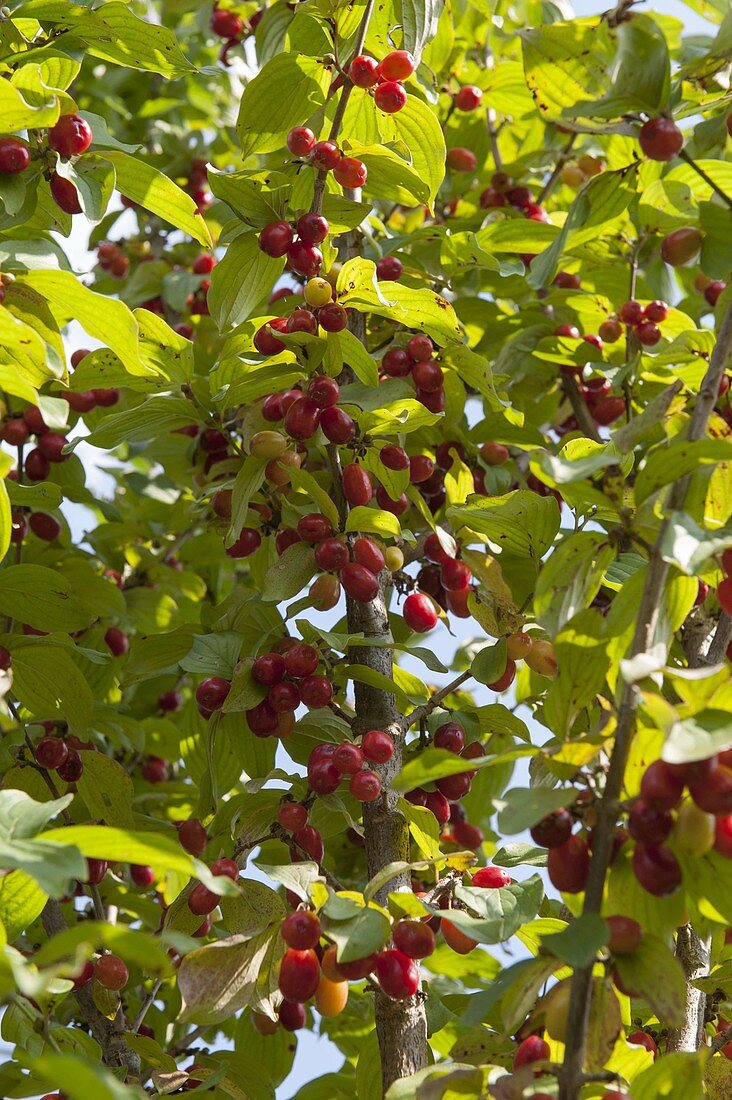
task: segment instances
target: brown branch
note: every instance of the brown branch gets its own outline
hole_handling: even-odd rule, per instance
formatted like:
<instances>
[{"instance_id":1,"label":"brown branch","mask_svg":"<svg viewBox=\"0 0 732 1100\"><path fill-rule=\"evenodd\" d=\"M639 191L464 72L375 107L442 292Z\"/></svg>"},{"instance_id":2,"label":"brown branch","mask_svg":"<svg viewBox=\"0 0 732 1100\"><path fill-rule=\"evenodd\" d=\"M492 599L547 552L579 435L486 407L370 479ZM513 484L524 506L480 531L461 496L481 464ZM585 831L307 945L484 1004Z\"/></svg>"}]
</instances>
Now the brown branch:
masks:
<instances>
[{"instance_id":1,"label":"brown branch","mask_svg":"<svg viewBox=\"0 0 732 1100\"><path fill-rule=\"evenodd\" d=\"M448 684L433 694L428 702L416 708L408 715L403 717L400 723L403 733L417 722L426 719L437 708L446 697L456 690L473 675L470 669L461 674Z\"/></svg>"},{"instance_id":2,"label":"brown branch","mask_svg":"<svg viewBox=\"0 0 732 1100\"><path fill-rule=\"evenodd\" d=\"M727 649L732 641L732 619L723 612L719 620L711 643L706 658L707 663L712 664L718 664L724 659Z\"/></svg>"},{"instance_id":3,"label":"brown branch","mask_svg":"<svg viewBox=\"0 0 732 1100\"><path fill-rule=\"evenodd\" d=\"M681 1051L696 1052L700 1047L704 1034L706 994L692 983L706 975L709 967L710 937L701 940L689 923L677 929L675 955L682 965L686 979L685 1016L684 1022L680 1027L669 1029L666 1047L668 1053Z\"/></svg>"},{"instance_id":4,"label":"brown branch","mask_svg":"<svg viewBox=\"0 0 732 1100\"><path fill-rule=\"evenodd\" d=\"M563 375L562 380L562 388L572 407L576 419L580 427L586 436L596 442L603 443L597 427L583 398L576 379L573 375Z\"/></svg>"},{"instance_id":5,"label":"brown branch","mask_svg":"<svg viewBox=\"0 0 732 1100\"><path fill-rule=\"evenodd\" d=\"M627 683L622 688L614 743L604 793L597 807L598 819L593 832L593 848L582 913L600 913L605 882L610 859L626 765L635 728L637 693L634 685ZM573 1042L567 1046L560 1081L560 1100L578 1100L582 1084L593 966L576 968L573 977L567 1033L573 1036ZM669 566L662 558L660 549L670 521L666 517L661 524L650 558L634 636L629 653L630 659L649 650L654 636ZM686 436L689 443L703 438L718 392L719 382L732 352L732 303L730 303L721 324L717 341L690 420ZM683 510L689 482L687 475L672 486L667 503L667 512Z\"/></svg>"},{"instance_id":6,"label":"brown branch","mask_svg":"<svg viewBox=\"0 0 732 1100\"><path fill-rule=\"evenodd\" d=\"M713 1039L710 1047L712 1054L714 1054L721 1050L728 1043L732 1041L732 1026L730 1026L721 1032Z\"/></svg>"}]
</instances>

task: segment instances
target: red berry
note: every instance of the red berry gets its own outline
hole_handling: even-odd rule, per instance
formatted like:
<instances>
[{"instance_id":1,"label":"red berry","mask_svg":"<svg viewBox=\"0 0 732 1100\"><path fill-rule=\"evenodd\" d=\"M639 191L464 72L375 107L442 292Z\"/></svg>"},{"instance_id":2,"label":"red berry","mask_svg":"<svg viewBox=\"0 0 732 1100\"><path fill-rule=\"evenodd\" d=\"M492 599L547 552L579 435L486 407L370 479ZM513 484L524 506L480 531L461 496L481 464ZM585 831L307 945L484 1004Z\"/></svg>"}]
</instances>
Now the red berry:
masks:
<instances>
[{"instance_id":1,"label":"red berry","mask_svg":"<svg viewBox=\"0 0 732 1100\"><path fill-rule=\"evenodd\" d=\"M364 767L365 757L363 750L358 746L351 742L345 742L337 746L332 758L333 762L341 774L346 775L355 775Z\"/></svg>"},{"instance_id":2,"label":"red berry","mask_svg":"<svg viewBox=\"0 0 732 1100\"><path fill-rule=\"evenodd\" d=\"M501 868L493 866L487 866L477 870L472 878L471 885L474 887L484 888L489 889L502 888L511 884L512 880L506 871Z\"/></svg>"},{"instance_id":3,"label":"red berry","mask_svg":"<svg viewBox=\"0 0 732 1100\"><path fill-rule=\"evenodd\" d=\"M283 1000L278 1013L279 1024L286 1030L292 1032L302 1029L305 1025L306 1021L306 1012L304 1006L299 1003L287 1000Z\"/></svg>"},{"instance_id":4,"label":"red berry","mask_svg":"<svg viewBox=\"0 0 732 1100\"><path fill-rule=\"evenodd\" d=\"M216 265L216 259L211 253L201 253L194 261L192 265L192 271L196 274L209 274Z\"/></svg>"},{"instance_id":5,"label":"red berry","mask_svg":"<svg viewBox=\"0 0 732 1100\"><path fill-rule=\"evenodd\" d=\"M326 332L338 332L342 331L346 328L348 321L348 315L346 309L338 303L333 302L321 307L318 311L318 323Z\"/></svg>"},{"instance_id":6,"label":"red berry","mask_svg":"<svg viewBox=\"0 0 732 1100\"><path fill-rule=\"evenodd\" d=\"M321 252L316 246L300 241L294 241L289 247L287 251L288 260L290 268L298 274L307 277L316 276L322 265L323 257Z\"/></svg>"},{"instance_id":7,"label":"red berry","mask_svg":"<svg viewBox=\"0 0 732 1100\"><path fill-rule=\"evenodd\" d=\"M329 225L325 217L318 213L310 212L302 215L298 220L296 224L296 232L300 239L306 243L316 245L322 242L327 237L329 230Z\"/></svg>"},{"instance_id":8,"label":"red berry","mask_svg":"<svg viewBox=\"0 0 732 1100\"><path fill-rule=\"evenodd\" d=\"M392 939L395 947L409 958L416 959L426 958L433 953L436 945L435 935L429 925L419 920L404 919L396 923L392 930Z\"/></svg>"},{"instance_id":9,"label":"red berry","mask_svg":"<svg viewBox=\"0 0 732 1100\"><path fill-rule=\"evenodd\" d=\"M321 421L321 410L309 397L303 396L293 402L285 413L284 424L285 431L293 438L300 441L308 440L315 434Z\"/></svg>"},{"instance_id":10,"label":"red berry","mask_svg":"<svg viewBox=\"0 0 732 1100\"><path fill-rule=\"evenodd\" d=\"M261 230L258 241L260 249L271 257L282 257L287 253L294 239L293 229L290 224L284 221L277 221L267 225Z\"/></svg>"},{"instance_id":11,"label":"red berry","mask_svg":"<svg viewBox=\"0 0 732 1100\"><path fill-rule=\"evenodd\" d=\"M284 652L284 659L287 674L294 678L301 678L313 674L318 666L319 660L318 651L311 645L304 643L297 643Z\"/></svg>"},{"instance_id":12,"label":"red berry","mask_svg":"<svg viewBox=\"0 0 732 1100\"><path fill-rule=\"evenodd\" d=\"M479 204L482 209L490 209L507 205L507 201L506 196L502 194L492 187L488 187L483 190L479 197Z\"/></svg>"},{"instance_id":13,"label":"red berry","mask_svg":"<svg viewBox=\"0 0 732 1100\"><path fill-rule=\"evenodd\" d=\"M161 783L166 781L168 777L168 773L167 762L162 758L155 756L148 756L144 761L140 770L142 778L153 784Z\"/></svg>"},{"instance_id":14,"label":"red berry","mask_svg":"<svg viewBox=\"0 0 732 1100\"><path fill-rule=\"evenodd\" d=\"M459 110L466 112L475 110L481 103L483 95L482 90L474 85L463 85L453 97L454 106Z\"/></svg>"},{"instance_id":15,"label":"red berry","mask_svg":"<svg viewBox=\"0 0 732 1100\"><path fill-rule=\"evenodd\" d=\"M108 863L104 860L93 858L87 858L87 876L83 881L88 884L97 885L103 881L108 869Z\"/></svg>"},{"instance_id":16,"label":"red berry","mask_svg":"<svg viewBox=\"0 0 732 1100\"><path fill-rule=\"evenodd\" d=\"M665 237L661 244L661 256L664 262L674 267L685 265L697 257L701 248L703 237L701 232L698 228L685 227L672 232Z\"/></svg>"},{"instance_id":17,"label":"red berry","mask_svg":"<svg viewBox=\"0 0 732 1100\"><path fill-rule=\"evenodd\" d=\"M396 256L386 256L378 260L376 266L376 273L377 279L384 281L398 281L403 273L403 264Z\"/></svg>"},{"instance_id":18,"label":"red berry","mask_svg":"<svg viewBox=\"0 0 732 1100\"><path fill-rule=\"evenodd\" d=\"M281 826L289 831L294 832L303 828L307 825L308 817L308 811L306 807L300 803L287 801L280 804L277 813L277 819Z\"/></svg>"},{"instance_id":19,"label":"red berry","mask_svg":"<svg viewBox=\"0 0 732 1100\"><path fill-rule=\"evenodd\" d=\"M210 676L201 681L196 690L195 695L197 703L211 711L220 709L228 695L231 685L228 680L215 676Z\"/></svg>"},{"instance_id":20,"label":"red berry","mask_svg":"<svg viewBox=\"0 0 732 1100\"><path fill-rule=\"evenodd\" d=\"M395 948L386 950L377 955L375 963L375 969L378 980L383 992L394 999L402 1000L413 996L419 988L419 968L415 961L399 950Z\"/></svg>"},{"instance_id":21,"label":"red berry","mask_svg":"<svg viewBox=\"0 0 732 1100\"><path fill-rule=\"evenodd\" d=\"M612 319L608 319L599 325L598 334L605 343L616 343L622 334L622 327L618 320Z\"/></svg>"},{"instance_id":22,"label":"red berry","mask_svg":"<svg viewBox=\"0 0 732 1100\"><path fill-rule=\"evenodd\" d=\"M205 829L200 820L193 818L181 822L178 828L178 838L181 845L186 851L195 856L200 856L205 849L208 842L208 837Z\"/></svg>"},{"instance_id":23,"label":"red berry","mask_svg":"<svg viewBox=\"0 0 732 1100\"><path fill-rule=\"evenodd\" d=\"M435 731L433 743L436 748L441 748L456 754L461 753L465 743L465 732L462 726L454 722L448 722L443 724Z\"/></svg>"},{"instance_id":24,"label":"red berry","mask_svg":"<svg viewBox=\"0 0 732 1100\"><path fill-rule=\"evenodd\" d=\"M377 84L379 77L377 70L377 62L371 57L364 55L359 55L352 60L348 69L348 75L353 84L362 88L369 88Z\"/></svg>"},{"instance_id":25,"label":"red berry","mask_svg":"<svg viewBox=\"0 0 732 1100\"><path fill-rule=\"evenodd\" d=\"M39 741L34 750L34 756L37 763L42 767L51 770L55 770L64 764L70 752L65 741L58 737L45 737Z\"/></svg>"},{"instance_id":26,"label":"red berry","mask_svg":"<svg viewBox=\"0 0 732 1100\"><path fill-rule=\"evenodd\" d=\"M636 335L640 343L645 346L653 346L659 342L662 335L659 328L650 321L642 321L636 328Z\"/></svg>"},{"instance_id":27,"label":"red berry","mask_svg":"<svg viewBox=\"0 0 732 1100\"><path fill-rule=\"evenodd\" d=\"M427 633L437 625L438 615L434 602L427 594L415 592L408 596L404 603L403 614L405 622L410 629L417 633Z\"/></svg>"},{"instance_id":28,"label":"red berry","mask_svg":"<svg viewBox=\"0 0 732 1100\"><path fill-rule=\"evenodd\" d=\"M405 377L411 372L411 361L407 351L401 348L393 347L386 352L381 363L381 368L383 372L392 377Z\"/></svg>"},{"instance_id":29,"label":"red berry","mask_svg":"<svg viewBox=\"0 0 732 1100\"><path fill-rule=\"evenodd\" d=\"M79 114L68 114L60 117L58 121L48 132L48 145L64 158L78 155L86 151L91 144L93 136L91 128L87 122Z\"/></svg>"},{"instance_id":30,"label":"red berry","mask_svg":"<svg viewBox=\"0 0 732 1100\"><path fill-rule=\"evenodd\" d=\"M589 867L589 848L586 840L578 835L571 836L563 845L549 849L548 866L549 877L555 888L563 892L572 893L577 893L583 890L586 884Z\"/></svg>"},{"instance_id":31,"label":"red berry","mask_svg":"<svg viewBox=\"0 0 732 1100\"><path fill-rule=\"evenodd\" d=\"M388 54L378 65L378 76L383 81L404 81L414 72L416 65L413 57L408 51L398 50Z\"/></svg>"},{"instance_id":32,"label":"red berry","mask_svg":"<svg viewBox=\"0 0 732 1100\"><path fill-rule=\"evenodd\" d=\"M361 746L365 757L373 763L384 764L392 757L394 750L394 742L390 735L381 730L370 730L363 735Z\"/></svg>"},{"instance_id":33,"label":"red berry","mask_svg":"<svg viewBox=\"0 0 732 1100\"><path fill-rule=\"evenodd\" d=\"M301 951L306 951L316 947L320 938L321 930L320 921L314 912L302 910L298 910L286 916L280 927L280 933L288 947Z\"/></svg>"},{"instance_id":34,"label":"red berry","mask_svg":"<svg viewBox=\"0 0 732 1100\"><path fill-rule=\"evenodd\" d=\"M581 281L579 276L565 271L559 271L554 280L554 284L561 289L579 289L581 285Z\"/></svg>"},{"instance_id":35,"label":"red berry","mask_svg":"<svg viewBox=\"0 0 732 1100\"><path fill-rule=\"evenodd\" d=\"M255 706L245 711L245 715L247 723L251 731L257 736L266 736L276 730L278 725L278 715L269 704L267 700L263 700Z\"/></svg>"},{"instance_id":36,"label":"red berry","mask_svg":"<svg viewBox=\"0 0 732 1100\"><path fill-rule=\"evenodd\" d=\"M609 916L605 918L609 928L608 949L615 954L629 954L636 950L640 943L643 935L641 925L632 918L621 915Z\"/></svg>"},{"instance_id":37,"label":"red berry","mask_svg":"<svg viewBox=\"0 0 732 1100\"><path fill-rule=\"evenodd\" d=\"M116 627L109 627L104 636L105 642L114 656L117 657L124 655L129 649L129 640L122 630Z\"/></svg>"},{"instance_id":38,"label":"red berry","mask_svg":"<svg viewBox=\"0 0 732 1100\"><path fill-rule=\"evenodd\" d=\"M369 503L373 495L373 487L370 475L367 470L355 462L346 465L343 469L343 492L349 504L353 506L363 506Z\"/></svg>"},{"instance_id":39,"label":"red berry","mask_svg":"<svg viewBox=\"0 0 732 1100\"><path fill-rule=\"evenodd\" d=\"M462 173L473 172L477 169L477 159L474 153L469 149L462 147L456 147L447 151L446 160L447 167L453 171Z\"/></svg>"},{"instance_id":40,"label":"red berry","mask_svg":"<svg viewBox=\"0 0 732 1100\"><path fill-rule=\"evenodd\" d=\"M567 841L571 834L573 819L571 814L566 809L561 808L548 815L535 825L530 832L532 838L537 845L549 848L559 847Z\"/></svg>"},{"instance_id":41,"label":"red berry","mask_svg":"<svg viewBox=\"0 0 732 1100\"><path fill-rule=\"evenodd\" d=\"M444 382L443 370L435 360L426 360L414 364L412 368L412 377L418 390L427 393L434 393L442 390Z\"/></svg>"},{"instance_id":42,"label":"red berry","mask_svg":"<svg viewBox=\"0 0 732 1100\"><path fill-rule=\"evenodd\" d=\"M720 280L716 280L707 284L704 290L704 297L708 304L713 307L715 306L720 296L726 287L726 283Z\"/></svg>"},{"instance_id":43,"label":"red berry","mask_svg":"<svg viewBox=\"0 0 732 1100\"><path fill-rule=\"evenodd\" d=\"M618 419L625 411L625 402L623 398L619 396L607 396L599 401L595 406L593 410L593 416L597 423L601 425L608 425Z\"/></svg>"},{"instance_id":44,"label":"red berry","mask_svg":"<svg viewBox=\"0 0 732 1100\"><path fill-rule=\"evenodd\" d=\"M664 845L652 846L636 843L632 855L632 867L637 880L644 889L655 896L667 896L680 887L682 875L681 868L674 854Z\"/></svg>"},{"instance_id":45,"label":"red berry","mask_svg":"<svg viewBox=\"0 0 732 1100\"><path fill-rule=\"evenodd\" d=\"M628 829L633 838L645 844L660 844L669 834L673 825L673 818L669 810L652 808L641 799L634 803L630 811L628 821Z\"/></svg>"},{"instance_id":46,"label":"red berry","mask_svg":"<svg viewBox=\"0 0 732 1100\"><path fill-rule=\"evenodd\" d=\"M23 465L24 471L29 480L34 481L41 481L46 479L50 472L50 464L48 458L37 448L28 453L25 457Z\"/></svg>"},{"instance_id":47,"label":"red berry","mask_svg":"<svg viewBox=\"0 0 732 1100\"><path fill-rule=\"evenodd\" d=\"M243 21L235 12L215 7L212 13L210 21L210 27L212 32L223 39L232 40L238 39L244 29L244 25Z\"/></svg>"},{"instance_id":48,"label":"red berry","mask_svg":"<svg viewBox=\"0 0 732 1100\"><path fill-rule=\"evenodd\" d=\"M51 542L56 540L61 533L61 525L54 517L45 513L35 512L29 516L29 525L32 532L42 541Z\"/></svg>"},{"instance_id":49,"label":"red berry","mask_svg":"<svg viewBox=\"0 0 732 1100\"><path fill-rule=\"evenodd\" d=\"M703 780L690 783L689 790L693 800L699 808L708 813L718 816L725 816L732 813L732 768L721 763Z\"/></svg>"},{"instance_id":50,"label":"red berry","mask_svg":"<svg viewBox=\"0 0 732 1100\"><path fill-rule=\"evenodd\" d=\"M338 444L344 444L350 442L356 435L356 425L352 418L342 409L337 406L332 406L323 410L320 420L320 425L325 436L332 442Z\"/></svg>"},{"instance_id":51,"label":"red berry","mask_svg":"<svg viewBox=\"0 0 732 1100\"><path fill-rule=\"evenodd\" d=\"M132 881L136 886L145 889L152 885L155 880L155 874L152 867L145 865L140 865L132 864L130 867L130 877Z\"/></svg>"},{"instance_id":52,"label":"red berry","mask_svg":"<svg viewBox=\"0 0 732 1100\"><path fill-rule=\"evenodd\" d=\"M364 186L368 175L366 166L361 161L356 158L344 156L338 162L334 168L333 173L336 180L342 187L349 189L356 189Z\"/></svg>"},{"instance_id":53,"label":"red berry","mask_svg":"<svg viewBox=\"0 0 732 1100\"><path fill-rule=\"evenodd\" d=\"M532 1064L539 1061L548 1061L551 1055L549 1044L539 1036L535 1035L530 1035L519 1044L513 1059L513 1069L517 1070L524 1066Z\"/></svg>"},{"instance_id":54,"label":"red berry","mask_svg":"<svg viewBox=\"0 0 732 1100\"><path fill-rule=\"evenodd\" d=\"M11 137L0 137L0 174L19 174L29 167L31 159L28 145L19 138Z\"/></svg>"},{"instance_id":55,"label":"red berry","mask_svg":"<svg viewBox=\"0 0 732 1100\"><path fill-rule=\"evenodd\" d=\"M220 900L220 896L210 890L201 883L197 883L189 895L187 904L189 909L194 915L201 916L206 916L216 908Z\"/></svg>"},{"instance_id":56,"label":"red berry","mask_svg":"<svg viewBox=\"0 0 732 1100\"><path fill-rule=\"evenodd\" d=\"M444 589L449 590L460 590L468 587L472 578L472 574L468 566L463 562L453 558L449 558L441 567L441 582Z\"/></svg>"},{"instance_id":57,"label":"red berry","mask_svg":"<svg viewBox=\"0 0 732 1100\"><path fill-rule=\"evenodd\" d=\"M644 318L655 323L660 323L667 319L669 310L668 306L664 301L656 300L649 303L644 310Z\"/></svg>"},{"instance_id":58,"label":"red berry","mask_svg":"<svg viewBox=\"0 0 732 1100\"><path fill-rule=\"evenodd\" d=\"M622 305L619 311L619 316L621 321L626 324L633 325L639 324L643 318L643 308L639 302L635 300L629 300Z\"/></svg>"},{"instance_id":59,"label":"red berry","mask_svg":"<svg viewBox=\"0 0 732 1100\"><path fill-rule=\"evenodd\" d=\"M293 683L286 681L282 681L271 688L267 697L267 702L274 712L277 714L296 710L300 703L300 697L298 689Z\"/></svg>"},{"instance_id":60,"label":"red berry","mask_svg":"<svg viewBox=\"0 0 732 1100\"><path fill-rule=\"evenodd\" d=\"M57 768L57 773L64 782L71 783L77 782L84 770L82 761L78 752L73 749L69 749L68 756L64 763Z\"/></svg>"},{"instance_id":61,"label":"red berry","mask_svg":"<svg viewBox=\"0 0 732 1100\"><path fill-rule=\"evenodd\" d=\"M371 539L365 536L361 536L354 541L353 550L354 561L367 569L376 576L385 568L385 558L382 549Z\"/></svg>"},{"instance_id":62,"label":"red berry","mask_svg":"<svg viewBox=\"0 0 732 1100\"><path fill-rule=\"evenodd\" d=\"M225 551L228 557L235 559L240 559L245 558L256 552L261 543L261 536L259 531L253 528L245 527L242 528L236 541L229 547Z\"/></svg>"},{"instance_id":63,"label":"red berry","mask_svg":"<svg viewBox=\"0 0 732 1100\"><path fill-rule=\"evenodd\" d=\"M396 81L385 81L377 86L374 93L374 101L377 107L382 111L390 114L399 112L406 105L407 99L407 94L402 84Z\"/></svg>"},{"instance_id":64,"label":"red berry","mask_svg":"<svg viewBox=\"0 0 732 1100\"><path fill-rule=\"evenodd\" d=\"M728 815L716 817L714 849L718 854L728 859L732 859L732 814Z\"/></svg>"},{"instance_id":65,"label":"red berry","mask_svg":"<svg viewBox=\"0 0 732 1100\"><path fill-rule=\"evenodd\" d=\"M331 700L334 693L333 686L326 676L312 675L304 678L300 681L298 687L302 703L312 709L326 707Z\"/></svg>"},{"instance_id":66,"label":"red berry","mask_svg":"<svg viewBox=\"0 0 732 1100\"><path fill-rule=\"evenodd\" d=\"M340 572L340 581L347 596L364 603L373 600L379 592L379 582L376 576L366 567L355 562L344 565Z\"/></svg>"},{"instance_id":67,"label":"red berry","mask_svg":"<svg viewBox=\"0 0 732 1100\"><path fill-rule=\"evenodd\" d=\"M53 171L50 181L50 188L51 194L57 206L64 212L71 215L81 213L82 208L79 199L78 193L74 184L57 173Z\"/></svg>"},{"instance_id":68,"label":"red berry","mask_svg":"<svg viewBox=\"0 0 732 1100\"><path fill-rule=\"evenodd\" d=\"M20 446L25 443L31 433L28 425L24 419L18 418L10 418L4 424L2 430L2 437L5 442L12 446Z\"/></svg>"},{"instance_id":69,"label":"red berry","mask_svg":"<svg viewBox=\"0 0 732 1100\"><path fill-rule=\"evenodd\" d=\"M458 822L452 826L452 831L455 842L465 848L475 850L480 848L484 839L484 834L480 828L466 822Z\"/></svg>"},{"instance_id":70,"label":"red berry","mask_svg":"<svg viewBox=\"0 0 732 1100\"><path fill-rule=\"evenodd\" d=\"M315 994L320 978L320 965L317 954L312 950L296 950L288 947L281 961L278 982L280 990L286 1000L303 1003Z\"/></svg>"},{"instance_id":71,"label":"red berry","mask_svg":"<svg viewBox=\"0 0 732 1100\"><path fill-rule=\"evenodd\" d=\"M287 136L286 143L289 150L293 155L300 157L308 156L312 151L315 144L315 135L309 128L302 126L291 129Z\"/></svg>"},{"instance_id":72,"label":"red berry","mask_svg":"<svg viewBox=\"0 0 732 1100\"><path fill-rule=\"evenodd\" d=\"M330 141L319 141L313 146L310 159L313 166L320 170L326 171L334 169L339 162L341 154L336 144Z\"/></svg>"},{"instance_id":73,"label":"red berry","mask_svg":"<svg viewBox=\"0 0 732 1100\"><path fill-rule=\"evenodd\" d=\"M114 991L121 990L127 983L129 979L128 969L122 959L115 955L107 954L100 957L94 965L94 977L104 988Z\"/></svg>"},{"instance_id":74,"label":"red berry","mask_svg":"<svg viewBox=\"0 0 732 1100\"><path fill-rule=\"evenodd\" d=\"M371 802L377 799L381 791L381 780L377 774L367 769L365 769L352 776L349 786L349 791L359 802Z\"/></svg>"},{"instance_id":75,"label":"red berry","mask_svg":"<svg viewBox=\"0 0 732 1100\"><path fill-rule=\"evenodd\" d=\"M659 759L650 764L644 773L641 781L640 794L645 803L655 809L662 810L669 810L675 808L681 800L684 789L684 782L665 761Z\"/></svg>"},{"instance_id":76,"label":"red berry","mask_svg":"<svg viewBox=\"0 0 732 1100\"><path fill-rule=\"evenodd\" d=\"M318 863L322 862L324 854L324 847L322 837L318 830L313 825L307 825L293 833L292 841L298 848L291 848L291 858L296 862L308 857ZM303 856L298 849L305 853Z\"/></svg>"},{"instance_id":77,"label":"red berry","mask_svg":"<svg viewBox=\"0 0 732 1100\"><path fill-rule=\"evenodd\" d=\"M285 345L270 330L285 332L287 328L287 320L283 318L274 318L260 327L255 334L253 341L255 349L262 355L273 355L284 349ZM281 399L281 395L275 394L267 398L262 408L265 419L272 421L280 420L284 414L284 410L277 416L273 415L276 401ZM269 404L270 416L266 413Z\"/></svg>"},{"instance_id":78,"label":"red berry","mask_svg":"<svg viewBox=\"0 0 732 1100\"><path fill-rule=\"evenodd\" d=\"M648 158L659 161L669 161L679 153L684 144L683 135L671 118L658 117L650 120L643 124L638 135L640 144L643 152Z\"/></svg>"}]
</instances>

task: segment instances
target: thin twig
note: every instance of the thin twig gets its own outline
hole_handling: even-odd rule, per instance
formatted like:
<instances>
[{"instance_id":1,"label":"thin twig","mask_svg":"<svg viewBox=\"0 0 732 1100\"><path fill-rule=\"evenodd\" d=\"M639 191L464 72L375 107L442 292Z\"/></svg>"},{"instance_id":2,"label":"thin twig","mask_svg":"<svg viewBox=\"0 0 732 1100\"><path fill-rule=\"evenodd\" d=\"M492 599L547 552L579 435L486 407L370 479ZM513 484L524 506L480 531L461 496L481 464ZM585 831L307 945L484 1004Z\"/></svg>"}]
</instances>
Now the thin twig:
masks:
<instances>
[{"instance_id":1,"label":"thin twig","mask_svg":"<svg viewBox=\"0 0 732 1100\"><path fill-rule=\"evenodd\" d=\"M137 1033L149 1009L152 1005L158 994L163 983L163 979L158 979L154 984L146 996L135 1019L130 1028L130 1032Z\"/></svg>"},{"instance_id":2,"label":"thin twig","mask_svg":"<svg viewBox=\"0 0 732 1100\"><path fill-rule=\"evenodd\" d=\"M603 442L587 405L583 398L576 379L573 375L566 374L562 378L562 387L572 407L576 419L580 427L586 436L599 444Z\"/></svg>"},{"instance_id":3,"label":"thin twig","mask_svg":"<svg viewBox=\"0 0 732 1100\"><path fill-rule=\"evenodd\" d=\"M679 153L679 158L685 161L699 176L726 204L732 210L732 198L723 191L689 154L683 148Z\"/></svg>"},{"instance_id":4,"label":"thin twig","mask_svg":"<svg viewBox=\"0 0 732 1100\"><path fill-rule=\"evenodd\" d=\"M456 690L473 675L470 669L462 673L451 682L433 694L428 702L416 708L408 715L403 717L401 725L404 732L414 724L426 718L437 708L446 697Z\"/></svg>"},{"instance_id":5,"label":"thin twig","mask_svg":"<svg viewBox=\"0 0 732 1100\"><path fill-rule=\"evenodd\" d=\"M706 656L706 662L710 664L718 664L724 659L727 649L732 641L732 619L727 614L723 612L718 622L713 638Z\"/></svg>"}]
</instances>

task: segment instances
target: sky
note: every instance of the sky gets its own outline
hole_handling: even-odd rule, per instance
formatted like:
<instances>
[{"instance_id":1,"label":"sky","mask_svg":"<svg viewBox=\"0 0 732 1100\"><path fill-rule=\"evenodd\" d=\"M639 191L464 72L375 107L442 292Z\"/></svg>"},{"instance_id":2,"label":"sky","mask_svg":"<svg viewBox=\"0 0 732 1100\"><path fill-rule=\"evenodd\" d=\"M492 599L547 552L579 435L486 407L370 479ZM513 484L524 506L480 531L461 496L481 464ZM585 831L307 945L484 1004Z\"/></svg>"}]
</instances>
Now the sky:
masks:
<instances>
[{"instance_id":1,"label":"sky","mask_svg":"<svg viewBox=\"0 0 732 1100\"><path fill-rule=\"evenodd\" d=\"M313 1078L337 1069L343 1061L342 1055L328 1039L309 1032L299 1032L298 1048L292 1071L277 1090L277 1100L290 1100L304 1083ZM429 645L448 666L457 647L480 631L474 621L451 618L452 637L441 624L429 639ZM715 30L680 0L662 0L654 5L637 4L637 11L652 10L682 20L686 34L704 34ZM110 496L113 490L113 481L99 466L100 452L82 443L76 453L87 466L89 487L101 495ZM95 259L85 248L86 228L79 225L72 234L67 251L77 271L89 271ZM78 505L65 505L64 510L76 537L90 525L90 512ZM97 345L86 337L77 325L72 325L67 342L69 350ZM580 0L573 6L577 15L597 14L606 7L591 0ZM525 785L527 778L526 767L519 762L511 785ZM117 223L118 231L134 230L134 217L130 211ZM497 697L486 689L479 686L474 695L478 703L491 702ZM538 728L523 707L520 716L538 733ZM429 682L439 683L450 678L429 673ZM413 661L409 667L418 674L425 672L421 665ZM11 1051L0 1042L0 1057L7 1057ZM512 704L508 694L501 700Z\"/></svg>"}]
</instances>

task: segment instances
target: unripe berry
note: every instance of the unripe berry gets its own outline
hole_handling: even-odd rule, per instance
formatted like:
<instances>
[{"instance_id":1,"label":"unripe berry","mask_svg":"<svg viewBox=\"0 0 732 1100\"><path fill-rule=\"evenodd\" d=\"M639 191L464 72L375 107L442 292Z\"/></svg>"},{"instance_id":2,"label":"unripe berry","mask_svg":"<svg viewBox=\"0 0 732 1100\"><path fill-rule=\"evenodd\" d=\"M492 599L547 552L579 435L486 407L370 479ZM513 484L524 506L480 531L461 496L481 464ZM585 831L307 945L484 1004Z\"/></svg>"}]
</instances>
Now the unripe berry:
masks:
<instances>
[{"instance_id":1,"label":"unripe berry","mask_svg":"<svg viewBox=\"0 0 732 1100\"><path fill-rule=\"evenodd\" d=\"M319 277L313 277L305 284L304 293L305 300L308 305L314 309L317 309L328 304L332 301L333 289L331 285L326 279Z\"/></svg>"}]
</instances>

